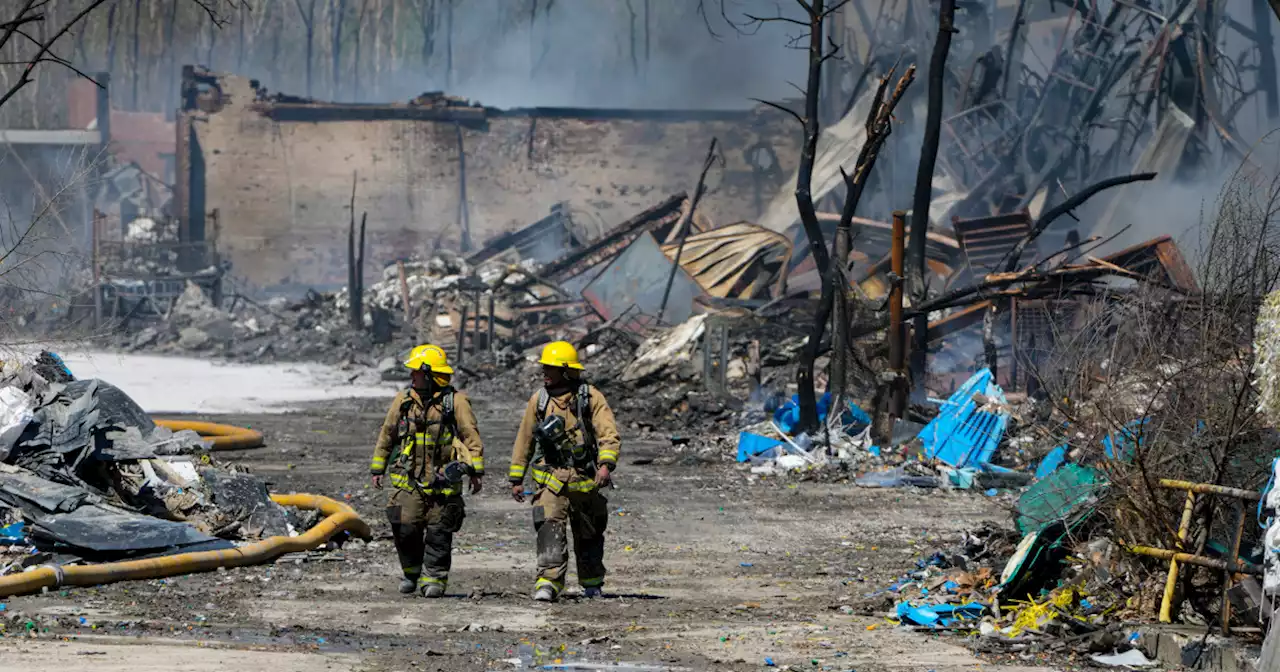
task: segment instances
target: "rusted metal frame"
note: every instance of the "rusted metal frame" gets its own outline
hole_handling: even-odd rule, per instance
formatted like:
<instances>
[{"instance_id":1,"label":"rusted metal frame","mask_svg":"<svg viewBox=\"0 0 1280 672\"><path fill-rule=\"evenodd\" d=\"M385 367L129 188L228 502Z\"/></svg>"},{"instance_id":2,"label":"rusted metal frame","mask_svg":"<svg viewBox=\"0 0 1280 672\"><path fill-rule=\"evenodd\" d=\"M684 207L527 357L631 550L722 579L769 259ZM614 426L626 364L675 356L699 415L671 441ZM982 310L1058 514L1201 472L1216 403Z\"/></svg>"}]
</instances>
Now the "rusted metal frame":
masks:
<instances>
[{"instance_id":1,"label":"rusted metal frame","mask_svg":"<svg viewBox=\"0 0 1280 672\"><path fill-rule=\"evenodd\" d=\"M1179 552L1168 552L1170 564L1160 610L1160 621L1166 623L1172 622L1172 612L1179 570L1178 563L1182 562L1223 570L1225 574L1223 589L1222 630L1225 635L1229 632L1230 604L1227 594L1233 586L1235 579L1233 574L1248 573L1251 566L1239 561L1239 546L1243 531L1245 506L1240 505L1238 511L1232 548L1226 561L1219 561ZM1197 494L1231 497L1240 501L1256 502L1261 500L1260 493L1226 486L1169 479L1159 479L1159 487L1187 492L1177 538L1178 546L1182 547L1188 537ZM1203 561L1210 561L1218 564L1212 566ZM1139 547L1149 551L1162 550ZM1143 555L1154 555L1147 551Z\"/></svg>"},{"instance_id":2,"label":"rusted metal frame","mask_svg":"<svg viewBox=\"0 0 1280 672\"><path fill-rule=\"evenodd\" d=\"M1160 623L1172 623L1172 606L1176 589L1179 571L1177 556L1171 557L1159 614ZM1177 535L1177 544L1179 548L1183 548L1188 535L1195 505L1195 491L1187 490L1184 507Z\"/></svg>"},{"instance_id":3,"label":"rusted metal frame","mask_svg":"<svg viewBox=\"0 0 1280 672\"><path fill-rule=\"evenodd\" d=\"M1238 580L1238 575L1227 569L1223 575L1223 582L1221 612L1221 620L1222 632L1225 636L1230 634L1231 601L1230 592ZM1239 556L1239 552L1244 530L1246 507L1238 501L1235 506L1236 520L1229 558L1234 562Z\"/></svg>"},{"instance_id":4,"label":"rusted metal frame","mask_svg":"<svg viewBox=\"0 0 1280 672\"><path fill-rule=\"evenodd\" d=\"M1168 236L1163 236L1132 246L1102 258L1107 262L1124 268L1132 273L1150 276L1149 266L1155 264L1164 271L1164 284L1183 292L1192 293L1198 291L1198 283L1194 273L1181 254L1172 238Z\"/></svg>"},{"instance_id":5,"label":"rusted metal frame","mask_svg":"<svg viewBox=\"0 0 1280 672\"><path fill-rule=\"evenodd\" d=\"M1211 484L1197 483L1172 479L1160 479L1158 485L1163 488L1183 491L1198 494L1207 494L1225 496L1252 502L1257 502L1261 500L1261 494L1253 491Z\"/></svg>"},{"instance_id":6,"label":"rusted metal frame","mask_svg":"<svg viewBox=\"0 0 1280 672\"><path fill-rule=\"evenodd\" d=\"M897 278L890 291L889 304L890 319L888 336L889 344L889 367L894 377L889 397L889 415L893 418L904 418L906 411L906 332L903 317L903 302L904 294L906 227L904 210L893 211L893 224L890 268Z\"/></svg>"},{"instance_id":7,"label":"rusted metal frame","mask_svg":"<svg viewBox=\"0 0 1280 672\"><path fill-rule=\"evenodd\" d=\"M1233 566L1222 560L1159 548L1137 545L1126 547L1129 552L1157 559L1220 570L1225 570L1229 568L1236 573L1257 576L1262 576L1264 572L1263 568L1237 559Z\"/></svg>"}]
</instances>

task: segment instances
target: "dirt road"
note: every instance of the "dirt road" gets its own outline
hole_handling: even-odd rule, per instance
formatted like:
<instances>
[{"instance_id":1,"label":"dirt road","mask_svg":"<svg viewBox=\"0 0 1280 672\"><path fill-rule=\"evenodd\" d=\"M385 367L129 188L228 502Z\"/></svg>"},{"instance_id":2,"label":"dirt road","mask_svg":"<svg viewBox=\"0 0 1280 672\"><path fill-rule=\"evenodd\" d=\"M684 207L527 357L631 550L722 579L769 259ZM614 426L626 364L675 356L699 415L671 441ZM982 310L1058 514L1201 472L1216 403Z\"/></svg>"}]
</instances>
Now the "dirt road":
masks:
<instances>
[{"instance_id":1,"label":"dirt road","mask_svg":"<svg viewBox=\"0 0 1280 672\"><path fill-rule=\"evenodd\" d=\"M773 665L809 670L1050 670L979 662L958 641L901 631L880 619L852 614L847 607L882 589L932 549L952 545L962 530L1006 515L987 499L973 494L858 489L847 485L762 483L729 464L664 463L669 446L628 440L610 503L606 599L581 601L575 588L557 605L531 603L534 551L529 505L512 502L503 479L517 418L515 402L478 404L491 474L481 495L468 498L468 517L457 543L449 598L431 602L397 594L398 571L381 511L385 495L366 488L370 444L385 408L378 399L327 404L291 415L218 418L263 429L270 447L228 457L270 479L273 489L347 497L382 537L368 546L354 541L338 552L259 567L9 599L1 615L7 636L0 640L0 668L37 672L72 669L117 670L514 670L523 656L535 665L580 664L550 669L629 669L750 670ZM632 666L598 667L621 660Z\"/></svg>"}]
</instances>

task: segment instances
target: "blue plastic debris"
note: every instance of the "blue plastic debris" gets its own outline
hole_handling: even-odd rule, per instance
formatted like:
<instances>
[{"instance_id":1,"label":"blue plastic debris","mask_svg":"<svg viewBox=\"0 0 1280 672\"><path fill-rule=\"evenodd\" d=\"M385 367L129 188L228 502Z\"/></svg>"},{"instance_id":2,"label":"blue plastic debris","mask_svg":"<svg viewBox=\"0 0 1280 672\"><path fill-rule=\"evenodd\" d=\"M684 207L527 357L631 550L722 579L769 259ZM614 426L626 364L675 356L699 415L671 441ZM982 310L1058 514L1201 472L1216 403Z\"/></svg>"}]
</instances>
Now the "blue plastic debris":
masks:
<instances>
[{"instance_id":1,"label":"blue plastic debris","mask_svg":"<svg viewBox=\"0 0 1280 672\"><path fill-rule=\"evenodd\" d=\"M980 411L974 396L980 394L1001 404L1008 404L1003 392L993 381L990 369L983 369L970 378L944 403L940 413L917 434L923 443L926 456L957 468L991 469L989 463L1002 438L1010 416L1006 411Z\"/></svg>"},{"instance_id":2,"label":"blue plastic debris","mask_svg":"<svg viewBox=\"0 0 1280 672\"><path fill-rule=\"evenodd\" d=\"M943 589L948 592L954 593L959 589L959 585L956 582L948 580L943 585Z\"/></svg>"},{"instance_id":3,"label":"blue plastic debris","mask_svg":"<svg viewBox=\"0 0 1280 672\"><path fill-rule=\"evenodd\" d=\"M1106 456L1111 459L1126 461L1132 457L1137 448L1141 446L1145 438L1143 430L1151 418L1145 417L1129 423L1117 433L1119 437L1114 434L1106 436L1102 442Z\"/></svg>"},{"instance_id":4,"label":"blue plastic debris","mask_svg":"<svg viewBox=\"0 0 1280 672\"><path fill-rule=\"evenodd\" d=\"M989 488L991 489L986 490L984 494L989 497L996 497L999 493L998 489L994 488Z\"/></svg>"},{"instance_id":5,"label":"blue plastic debris","mask_svg":"<svg viewBox=\"0 0 1280 672\"><path fill-rule=\"evenodd\" d=\"M25 542L24 527L24 522L17 522L0 529L0 543L6 543L13 544Z\"/></svg>"},{"instance_id":6,"label":"blue plastic debris","mask_svg":"<svg viewBox=\"0 0 1280 672\"><path fill-rule=\"evenodd\" d=\"M1062 465L1066 460L1068 449L1066 445L1056 447L1052 450L1043 458L1038 466L1034 476L1036 480L1043 479Z\"/></svg>"},{"instance_id":7,"label":"blue plastic debris","mask_svg":"<svg viewBox=\"0 0 1280 672\"><path fill-rule=\"evenodd\" d=\"M48 354L60 368L64 374L70 378L74 379L74 376L64 360L57 354L49 351Z\"/></svg>"},{"instance_id":8,"label":"blue plastic debris","mask_svg":"<svg viewBox=\"0 0 1280 672\"><path fill-rule=\"evenodd\" d=\"M742 562L741 564L740 562L740 567L746 568L753 567L753 563L746 562Z\"/></svg>"},{"instance_id":9,"label":"blue plastic debris","mask_svg":"<svg viewBox=\"0 0 1280 672\"><path fill-rule=\"evenodd\" d=\"M770 667L774 667L776 666L772 658L770 657L766 657L764 662L765 666Z\"/></svg>"},{"instance_id":10,"label":"blue plastic debris","mask_svg":"<svg viewBox=\"0 0 1280 672\"><path fill-rule=\"evenodd\" d=\"M919 626L930 627L940 626L945 627L952 625L960 621L980 619L986 610L986 606L975 602L962 605L940 604L914 607L908 602L903 602L898 604L895 611L898 619L904 623L912 623Z\"/></svg>"},{"instance_id":11,"label":"blue plastic debris","mask_svg":"<svg viewBox=\"0 0 1280 672\"><path fill-rule=\"evenodd\" d=\"M779 449L784 445L782 441L745 431L740 433L738 443L737 462L748 462L751 457L764 455L775 449Z\"/></svg>"},{"instance_id":12,"label":"blue plastic debris","mask_svg":"<svg viewBox=\"0 0 1280 672\"><path fill-rule=\"evenodd\" d=\"M964 469L944 469L951 485L956 488L966 490L971 489L977 476L977 472L974 469L966 468Z\"/></svg>"},{"instance_id":13,"label":"blue plastic debris","mask_svg":"<svg viewBox=\"0 0 1280 672\"><path fill-rule=\"evenodd\" d=\"M773 415L773 420L783 432L789 435L793 434L796 426L799 422L799 400L798 395L794 395L791 399L776 410ZM849 402L840 420L848 431L855 433L871 424L871 417L861 409ZM817 401L817 410L820 423L825 421L828 414L832 396L827 392Z\"/></svg>"}]
</instances>

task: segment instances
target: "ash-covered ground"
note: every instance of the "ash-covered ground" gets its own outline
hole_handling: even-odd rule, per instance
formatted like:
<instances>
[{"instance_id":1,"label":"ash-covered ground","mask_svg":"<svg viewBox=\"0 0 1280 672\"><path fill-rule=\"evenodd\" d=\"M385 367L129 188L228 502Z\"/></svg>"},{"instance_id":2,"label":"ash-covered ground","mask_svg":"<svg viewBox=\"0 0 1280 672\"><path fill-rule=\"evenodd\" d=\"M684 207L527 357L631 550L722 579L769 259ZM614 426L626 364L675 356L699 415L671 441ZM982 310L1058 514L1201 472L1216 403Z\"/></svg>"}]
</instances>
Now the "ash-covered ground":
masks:
<instances>
[{"instance_id":1,"label":"ash-covered ground","mask_svg":"<svg viewBox=\"0 0 1280 672\"><path fill-rule=\"evenodd\" d=\"M381 508L387 493L368 489L367 463L385 399L318 402L290 414L203 417L261 429L269 446L238 454L222 453L268 479L273 491L317 493L348 500L375 527L374 543L350 542L337 551L284 558L272 565L12 598L4 605L0 668L31 670L213 670L217 669L328 670L507 670L542 665L632 663L634 669L746 670L774 666L821 670L1050 670L1032 660L1013 663L976 659L958 640L907 632L872 614L892 606L885 596L869 598L937 548L955 546L964 530L1008 517L992 499L953 491L873 490L838 484L762 480L737 466L700 459L671 459L672 446L652 439L631 441L624 423L624 454L610 498L607 599L580 601L574 588L558 605L534 604L529 598L534 569L534 544L529 507L511 501L503 477L523 400L514 391L507 397L476 400L490 468L484 492L468 498L468 518L458 538L448 598L432 601L397 594L397 565Z\"/></svg>"}]
</instances>

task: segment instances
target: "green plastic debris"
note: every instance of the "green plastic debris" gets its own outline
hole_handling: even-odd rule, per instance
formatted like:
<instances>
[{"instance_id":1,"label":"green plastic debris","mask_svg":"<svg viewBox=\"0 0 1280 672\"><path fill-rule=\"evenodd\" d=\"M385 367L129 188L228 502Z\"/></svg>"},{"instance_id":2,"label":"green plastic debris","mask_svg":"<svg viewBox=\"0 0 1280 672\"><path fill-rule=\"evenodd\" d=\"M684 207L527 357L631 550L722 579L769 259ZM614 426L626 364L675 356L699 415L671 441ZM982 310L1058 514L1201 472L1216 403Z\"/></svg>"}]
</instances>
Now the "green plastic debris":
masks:
<instances>
[{"instance_id":1,"label":"green plastic debris","mask_svg":"<svg viewBox=\"0 0 1280 672\"><path fill-rule=\"evenodd\" d=\"M1034 483L1019 498L1017 509L1017 527L1023 535L1038 533L1054 523L1065 523L1068 529L1072 528L1092 513L1099 496L1106 486L1100 474L1092 468L1076 464L1065 464L1041 480Z\"/></svg>"}]
</instances>

